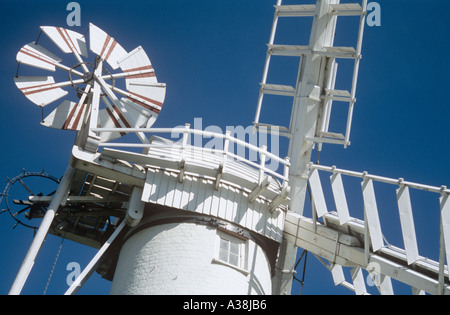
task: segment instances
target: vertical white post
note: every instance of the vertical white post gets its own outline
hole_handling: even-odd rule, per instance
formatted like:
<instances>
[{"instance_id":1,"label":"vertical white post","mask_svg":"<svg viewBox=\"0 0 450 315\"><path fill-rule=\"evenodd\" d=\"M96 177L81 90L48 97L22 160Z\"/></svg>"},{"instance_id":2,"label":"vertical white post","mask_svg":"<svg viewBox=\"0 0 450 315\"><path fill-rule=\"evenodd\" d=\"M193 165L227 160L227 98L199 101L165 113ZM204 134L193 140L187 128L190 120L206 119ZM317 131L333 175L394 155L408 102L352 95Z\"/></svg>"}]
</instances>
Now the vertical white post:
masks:
<instances>
[{"instance_id":1,"label":"vertical white post","mask_svg":"<svg viewBox=\"0 0 450 315\"><path fill-rule=\"evenodd\" d=\"M355 291L356 295L363 295L367 293L364 276L361 269L362 268L356 267L352 269L351 270L351 274Z\"/></svg>"},{"instance_id":2,"label":"vertical white post","mask_svg":"<svg viewBox=\"0 0 450 315\"><path fill-rule=\"evenodd\" d=\"M330 177L334 199L336 207L337 212L339 217L339 221L341 225L347 223L350 219L349 211L345 193L341 174L337 173L333 173Z\"/></svg>"},{"instance_id":3,"label":"vertical white post","mask_svg":"<svg viewBox=\"0 0 450 315\"><path fill-rule=\"evenodd\" d=\"M447 267L450 267L450 195L443 193L440 199L441 217L441 243L443 243L445 250L447 262ZM445 265L443 260L442 263ZM450 280L450 274L449 277Z\"/></svg>"},{"instance_id":4,"label":"vertical white post","mask_svg":"<svg viewBox=\"0 0 450 315\"><path fill-rule=\"evenodd\" d=\"M299 71L290 124L291 139L289 147L289 156L291 160L289 182L291 187L289 208L293 212L301 215L303 212L308 180L308 168L314 143L306 139L314 138L318 119L320 103L320 92L325 83L321 74L325 68L324 56L312 53L302 57ZM316 12L313 23L309 45L310 51L321 51L326 47L333 47L335 28L335 24L329 14L331 4L337 4L340 0L317 0L316 7ZM295 263L297 248L285 241L281 244L280 257L277 267L278 270L292 270ZM274 294L290 294L293 278L291 273L281 272L274 281Z\"/></svg>"},{"instance_id":5,"label":"vertical white post","mask_svg":"<svg viewBox=\"0 0 450 315\"><path fill-rule=\"evenodd\" d=\"M90 129L93 129L97 127L99 111L101 88L100 84L96 81L94 83L93 94L93 98L92 100L90 118L91 116L90 123ZM101 76L102 74L103 66L102 68L103 62L99 61L95 70L95 75L97 76ZM90 133L92 132L91 130Z\"/></svg>"},{"instance_id":6,"label":"vertical white post","mask_svg":"<svg viewBox=\"0 0 450 315\"><path fill-rule=\"evenodd\" d=\"M373 251L375 252L382 248L384 245L381 227L376 200L373 184L373 181L370 179L366 179L361 183L363 194L364 204L365 222L367 226L371 241ZM367 231L364 232L367 233Z\"/></svg>"},{"instance_id":7,"label":"vertical white post","mask_svg":"<svg viewBox=\"0 0 450 315\"><path fill-rule=\"evenodd\" d=\"M258 184L261 185L262 181L263 183L264 175L264 171L266 159L266 155L267 147L268 146L264 145L261 148L262 152L260 154L260 165L259 176L259 180Z\"/></svg>"},{"instance_id":8,"label":"vertical white post","mask_svg":"<svg viewBox=\"0 0 450 315\"><path fill-rule=\"evenodd\" d=\"M353 118L354 105L355 101L356 92L358 77L360 63L361 57L360 59L362 48L363 38L366 16L364 13L367 9L367 0L363 0L362 7L363 14L361 15L357 45L357 56L355 62L352 83L351 98L352 100L349 105L349 109L346 128L345 141L346 142L345 146L346 148L350 141L351 126Z\"/></svg>"},{"instance_id":9,"label":"vertical white post","mask_svg":"<svg viewBox=\"0 0 450 315\"><path fill-rule=\"evenodd\" d=\"M317 216L320 218L324 216L328 212L326 203L319 174L317 169L314 169L311 174L309 180L311 191L312 198L316 209Z\"/></svg>"},{"instance_id":10,"label":"vertical white post","mask_svg":"<svg viewBox=\"0 0 450 315\"><path fill-rule=\"evenodd\" d=\"M286 163L284 167L284 171L283 174L284 178L288 178L289 176L290 159L289 157L286 157L285 160ZM289 181L287 180L283 180L283 188L287 187L289 185Z\"/></svg>"},{"instance_id":11,"label":"vertical white post","mask_svg":"<svg viewBox=\"0 0 450 315\"><path fill-rule=\"evenodd\" d=\"M51 202L38 230L28 251L21 266L13 284L8 295L19 295L22 290L34 264L36 258L45 239L58 209L69 191L71 182L75 171L70 165L67 168L65 173Z\"/></svg>"},{"instance_id":12,"label":"vertical white post","mask_svg":"<svg viewBox=\"0 0 450 315\"><path fill-rule=\"evenodd\" d=\"M92 129L96 128L98 123L99 108L101 93L101 88L100 84L96 80L93 87L93 91L91 95L91 99L90 110L88 135L84 149L92 152L96 152L98 150L98 146L100 139L97 133L92 131ZM95 70L94 75L97 76L102 76L102 61L99 61Z\"/></svg>"},{"instance_id":13,"label":"vertical white post","mask_svg":"<svg viewBox=\"0 0 450 315\"><path fill-rule=\"evenodd\" d=\"M400 218L403 238L407 259L408 265L409 265L415 262L419 259L419 254L416 235L413 216L409 190L407 186L400 184L400 188L396 190Z\"/></svg>"}]
</instances>

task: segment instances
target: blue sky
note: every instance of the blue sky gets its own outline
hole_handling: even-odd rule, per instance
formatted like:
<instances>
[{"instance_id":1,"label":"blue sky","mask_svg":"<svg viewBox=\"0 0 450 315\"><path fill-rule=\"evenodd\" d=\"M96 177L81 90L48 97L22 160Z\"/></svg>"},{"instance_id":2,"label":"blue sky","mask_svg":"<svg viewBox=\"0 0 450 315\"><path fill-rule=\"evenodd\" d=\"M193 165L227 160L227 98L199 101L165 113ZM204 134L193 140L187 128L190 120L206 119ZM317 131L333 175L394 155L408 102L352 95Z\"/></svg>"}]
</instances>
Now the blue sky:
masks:
<instances>
[{"instance_id":1,"label":"blue sky","mask_svg":"<svg viewBox=\"0 0 450 315\"><path fill-rule=\"evenodd\" d=\"M449 1L437 0L428 5L418 0L379 1L382 11L381 27L366 27L351 140L353 144L346 150L339 146L327 145L319 157L322 164L395 178L402 177L411 181L438 186L450 184L450 139L449 132L450 106L446 92L450 83L449 66L446 56L449 50L450 22L446 15L450 7ZM81 26L70 29L85 34L90 21L108 32L129 52L140 44L146 50L155 68L159 81L167 84L166 100L155 127L170 127L194 122L195 117L203 118L203 126L216 125L225 130L227 126L249 126L253 121L273 15L274 0L193 0L109 1L81 1ZM0 147L3 153L0 158L0 192L6 184L6 177L14 177L24 169L28 171L45 171L55 176L62 176L69 160L74 134L40 126L41 111L18 91L13 81L17 65L14 58L21 47L37 38L40 25L51 25L69 28L66 23L68 1L7 1L0 2L0 17L3 23L1 59ZM7 294L32 239L32 231L19 226L13 231L14 221L5 213L0 216L0 269L0 294ZM419 246L420 253L437 259L435 241L439 207L420 195L417 199L417 229L425 239ZM94 250L65 241L47 294L62 294L67 288L65 279L69 272L64 269L70 261L79 262L83 268L95 254ZM42 294L61 240L50 236L43 247L24 291L29 294ZM310 255L303 294L347 294L347 289L334 287L329 272ZM307 44L309 31L304 22L282 21L276 43ZM280 83L294 79L297 71L295 61L279 62L280 70L269 73L269 78ZM284 104L273 111L266 109L262 116L265 122L285 124L289 123L290 107ZM79 293L84 294L108 294L110 284L95 274ZM352 28L345 23L336 38L343 43L353 40ZM65 60L71 60L43 37L42 44ZM314 2L289 0L284 3L299 4ZM410 293L400 285L400 293ZM336 125L343 124L338 114ZM394 238L399 231L392 227ZM23 67L21 73L29 71Z\"/></svg>"}]
</instances>

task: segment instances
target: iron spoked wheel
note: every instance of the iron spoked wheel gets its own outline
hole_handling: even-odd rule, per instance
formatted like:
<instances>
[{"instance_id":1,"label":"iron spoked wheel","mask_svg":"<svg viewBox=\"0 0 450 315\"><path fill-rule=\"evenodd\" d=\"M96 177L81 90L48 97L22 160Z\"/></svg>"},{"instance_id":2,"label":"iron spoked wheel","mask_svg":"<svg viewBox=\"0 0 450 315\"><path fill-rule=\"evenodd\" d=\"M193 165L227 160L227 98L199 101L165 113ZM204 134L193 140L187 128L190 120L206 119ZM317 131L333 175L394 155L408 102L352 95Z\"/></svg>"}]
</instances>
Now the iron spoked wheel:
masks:
<instances>
[{"instance_id":1,"label":"iron spoked wheel","mask_svg":"<svg viewBox=\"0 0 450 315\"><path fill-rule=\"evenodd\" d=\"M60 179L43 172L28 172L24 171L21 174L11 179L8 178L8 182L0 198L0 205L3 200L6 208L1 210L1 213L8 212L16 222L14 228L20 225L33 229L38 229L39 225L31 224L32 219L40 219L45 215L50 201L55 192L60 181ZM34 222L40 221L36 220Z\"/></svg>"}]
</instances>

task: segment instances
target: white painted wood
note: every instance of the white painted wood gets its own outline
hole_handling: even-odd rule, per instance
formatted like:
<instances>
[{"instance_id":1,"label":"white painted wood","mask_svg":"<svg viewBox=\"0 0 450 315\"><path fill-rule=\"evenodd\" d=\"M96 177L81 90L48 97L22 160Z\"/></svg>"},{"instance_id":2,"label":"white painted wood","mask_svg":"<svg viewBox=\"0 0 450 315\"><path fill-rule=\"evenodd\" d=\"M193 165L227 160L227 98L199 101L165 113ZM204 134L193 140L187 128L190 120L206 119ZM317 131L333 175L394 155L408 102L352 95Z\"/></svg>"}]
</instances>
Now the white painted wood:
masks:
<instances>
[{"instance_id":1,"label":"white painted wood","mask_svg":"<svg viewBox=\"0 0 450 315\"><path fill-rule=\"evenodd\" d=\"M326 50L322 51L316 51L315 53L322 55L323 55L334 58L353 59L357 58L358 57L357 52L354 47L326 47L324 49Z\"/></svg>"},{"instance_id":2,"label":"white painted wood","mask_svg":"<svg viewBox=\"0 0 450 315\"><path fill-rule=\"evenodd\" d=\"M380 275L380 285L378 288L380 294L385 295L394 295L394 292L392 283L391 278L385 275Z\"/></svg>"},{"instance_id":3,"label":"white painted wood","mask_svg":"<svg viewBox=\"0 0 450 315\"><path fill-rule=\"evenodd\" d=\"M287 186L283 188L277 197L275 197L270 204L270 211L272 212L276 210L279 206L285 203L288 199L288 197L290 192L290 188L291 187Z\"/></svg>"},{"instance_id":4,"label":"white painted wood","mask_svg":"<svg viewBox=\"0 0 450 315\"><path fill-rule=\"evenodd\" d=\"M162 107L162 103L164 102L166 91L166 86L161 84L147 83L141 79L137 79L132 82L128 82L128 91L131 92L127 94L133 101L135 107L143 107L139 103L143 103L150 107L155 109L156 111L149 112L150 114L159 112ZM130 100L128 97L128 102Z\"/></svg>"},{"instance_id":5,"label":"white painted wood","mask_svg":"<svg viewBox=\"0 0 450 315\"><path fill-rule=\"evenodd\" d=\"M41 29L64 53L73 53L76 55L81 55L88 58L88 53L85 38L82 34L66 29L58 27L48 26L42 26Z\"/></svg>"},{"instance_id":6,"label":"white painted wood","mask_svg":"<svg viewBox=\"0 0 450 315\"><path fill-rule=\"evenodd\" d=\"M89 31L90 47L91 51L104 60L115 70L119 68L118 60L124 57L127 53L125 49L111 37L105 32L98 27L91 23L89 25Z\"/></svg>"},{"instance_id":7,"label":"white painted wood","mask_svg":"<svg viewBox=\"0 0 450 315\"><path fill-rule=\"evenodd\" d=\"M409 188L405 186L401 186L400 188L396 190L399 212L403 237L408 263L411 264L417 261L419 257L419 253L415 229L410 197Z\"/></svg>"},{"instance_id":8,"label":"white painted wood","mask_svg":"<svg viewBox=\"0 0 450 315\"><path fill-rule=\"evenodd\" d=\"M101 110L99 116L99 127L104 128L148 128L152 126L156 120L163 104L165 96L165 84L158 84L150 61L144 50L140 47L127 54L126 51L109 36L95 25L90 24L91 40L91 50L103 58L114 68L120 67L125 72L120 77L125 77L127 92L117 87L113 87L105 82L103 76L97 78L108 97L102 97L107 108ZM112 141L126 134L116 131L114 132L100 132L102 142ZM141 133L137 134L145 144L147 138ZM119 100L114 93L122 94L124 97Z\"/></svg>"},{"instance_id":9,"label":"white painted wood","mask_svg":"<svg viewBox=\"0 0 450 315\"><path fill-rule=\"evenodd\" d=\"M143 75L133 76L126 78L127 90L130 90L130 84L134 83L139 82L146 84L153 84L158 82L152 65L150 60L143 48L140 46L135 49L117 61L123 72L133 71L140 70L146 70L150 71Z\"/></svg>"},{"instance_id":10,"label":"white painted wood","mask_svg":"<svg viewBox=\"0 0 450 315\"><path fill-rule=\"evenodd\" d=\"M126 225L124 220L116 229L112 235L108 239L96 254L86 267L69 288L65 293L65 295L72 295L76 294L83 285L89 278L96 269L99 264L102 257L107 250Z\"/></svg>"},{"instance_id":11,"label":"white painted wood","mask_svg":"<svg viewBox=\"0 0 450 315\"><path fill-rule=\"evenodd\" d=\"M132 193L129 199L129 202L126 216L125 221L128 226L133 227L137 226L143 218L144 214L145 203L141 200L142 192L143 194L143 189L140 187L133 187Z\"/></svg>"},{"instance_id":12,"label":"white painted wood","mask_svg":"<svg viewBox=\"0 0 450 315\"><path fill-rule=\"evenodd\" d=\"M174 171L164 170L149 168L146 182L144 186L142 197L143 201L217 217L242 226L263 235L276 241L281 242L283 234L284 220L284 212L279 210L270 212L270 206L268 202L263 202L258 197L252 204L248 200L248 194L236 187L221 182L218 190L215 189L214 180L190 175L186 175L182 184L178 180L178 173Z\"/></svg>"},{"instance_id":13,"label":"white painted wood","mask_svg":"<svg viewBox=\"0 0 450 315\"><path fill-rule=\"evenodd\" d=\"M284 228L284 237L290 242L301 248L305 249L330 261L330 264L337 264L345 266L354 266L356 261L358 261L357 265L363 265L363 250L359 247L360 243L358 239L347 235L343 235L334 230L321 225L315 225L312 219L308 219L289 212L286 216ZM350 264L348 260L353 260Z\"/></svg>"},{"instance_id":14,"label":"white painted wood","mask_svg":"<svg viewBox=\"0 0 450 315\"><path fill-rule=\"evenodd\" d=\"M450 196L449 194L445 194L440 198L441 218L442 231L445 245L446 257L447 263L447 267L450 266Z\"/></svg>"},{"instance_id":15,"label":"white painted wood","mask_svg":"<svg viewBox=\"0 0 450 315\"><path fill-rule=\"evenodd\" d=\"M102 98L107 107L100 112L102 112L99 116L101 125L112 121L116 128L125 127L141 127L146 125L148 120L151 118L146 115L142 115L142 112L136 111L126 105L128 103L119 100L113 91L111 86L105 82L101 76L95 75L96 80L101 86L106 95ZM101 141L107 141L112 139L110 138L117 136L117 133L110 133L100 133ZM147 138L141 131L136 133L142 143L149 143ZM125 134L120 132L119 136Z\"/></svg>"},{"instance_id":16,"label":"white painted wood","mask_svg":"<svg viewBox=\"0 0 450 315\"><path fill-rule=\"evenodd\" d=\"M346 223L350 220L350 216L347 202L341 175L342 174L336 173L330 177L335 204L337 213L338 213L339 219L340 224L342 225Z\"/></svg>"},{"instance_id":17,"label":"white painted wood","mask_svg":"<svg viewBox=\"0 0 450 315\"><path fill-rule=\"evenodd\" d=\"M51 114L47 116L41 124L47 127L55 128L56 129L75 130L79 131L85 121L86 116L86 112L88 105L82 102L76 103L66 100L56 108Z\"/></svg>"},{"instance_id":18,"label":"white painted wood","mask_svg":"<svg viewBox=\"0 0 450 315\"><path fill-rule=\"evenodd\" d=\"M309 180L311 190L312 198L316 208L316 210L318 217L321 217L327 213L328 213L327 207L325 199L322 188L322 185L320 179L319 174L317 170L313 170L310 175Z\"/></svg>"},{"instance_id":19,"label":"white painted wood","mask_svg":"<svg viewBox=\"0 0 450 315\"><path fill-rule=\"evenodd\" d=\"M424 295L422 296L426 295L425 291L412 287L412 294L415 295L419 295L421 296Z\"/></svg>"},{"instance_id":20,"label":"white painted wood","mask_svg":"<svg viewBox=\"0 0 450 315\"><path fill-rule=\"evenodd\" d=\"M146 185L144 187L146 186L148 182L147 182L149 177L155 177L153 178L152 189L151 187L152 194L148 197L144 197L144 195L142 196L142 200L148 202L153 203L157 203L158 195L162 180L163 177L162 172L156 171L155 170L153 174L147 173Z\"/></svg>"},{"instance_id":21,"label":"white painted wood","mask_svg":"<svg viewBox=\"0 0 450 315\"><path fill-rule=\"evenodd\" d=\"M369 179L370 180L365 180L361 183L362 187L364 203L364 209L367 221L372 246L374 253L380 249L384 246L382 233L381 228L376 200L373 184L373 181Z\"/></svg>"},{"instance_id":22,"label":"white painted wood","mask_svg":"<svg viewBox=\"0 0 450 315\"><path fill-rule=\"evenodd\" d=\"M363 13L363 9L359 3L346 3L344 4L332 4L331 7L331 14L341 16L361 16Z\"/></svg>"},{"instance_id":23,"label":"white painted wood","mask_svg":"<svg viewBox=\"0 0 450 315\"><path fill-rule=\"evenodd\" d=\"M293 17L310 16L314 16L316 12L316 5L277 5L275 7L278 12L278 16L283 17Z\"/></svg>"},{"instance_id":24,"label":"white painted wood","mask_svg":"<svg viewBox=\"0 0 450 315\"><path fill-rule=\"evenodd\" d=\"M351 269L351 274L356 295L363 295L367 294L367 290L366 288L364 276L361 268L357 267Z\"/></svg>"},{"instance_id":25,"label":"white painted wood","mask_svg":"<svg viewBox=\"0 0 450 315\"><path fill-rule=\"evenodd\" d=\"M333 100L343 102L351 102L352 100L350 92L346 90L341 90L327 89L325 98L331 100Z\"/></svg>"},{"instance_id":26,"label":"white painted wood","mask_svg":"<svg viewBox=\"0 0 450 315\"><path fill-rule=\"evenodd\" d=\"M252 202L263 192L268 188L270 184L270 180L269 177L265 177L265 178L259 185L254 188L249 196L249 201Z\"/></svg>"},{"instance_id":27,"label":"white painted wood","mask_svg":"<svg viewBox=\"0 0 450 315\"><path fill-rule=\"evenodd\" d=\"M371 263L377 263L380 267L381 273L386 275L401 282L411 286L419 290L422 290L433 295L440 294L438 291L438 281L432 277L430 277L425 273L421 273L412 269L410 269L401 264L397 263L394 259L386 258L378 255L374 255L370 259ZM444 289L445 294L450 294L450 286L446 285Z\"/></svg>"},{"instance_id":28,"label":"white painted wood","mask_svg":"<svg viewBox=\"0 0 450 315\"><path fill-rule=\"evenodd\" d=\"M75 173L75 168L69 165L66 170L61 180L49 206L40 224L39 228L34 236L33 240L21 266L10 290L8 295L19 295L23 288L34 265L37 256L43 244L54 219L60 206L64 201L69 192L71 183Z\"/></svg>"},{"instance_id":29,"label":"white painted wood","mask_svg":"<svg viewBox=\"0 0 450 315\"><path fill-rule=\"evenodd\" d=\"M161 191L161 192L164 196L164 202L161 203L164 205L170 207L179 206L174 204L179 200L175 201L174 199L175 195L175 190L178 182L180 181L176 180L177 181L171 180L177 175L172 172L165 172L164 175L169 176L169 180L167 180L167 189Z\"/></svg>"},{"instance_id":30,"label":"white painted wood","mask_svg":"<svg viewBox=\"0 0 450 315\"><path fill-rule=\"evenodd\" d=\"M341 169L338 168L310 163L309 166L310 169L314 169L331 172L332 173L339 173L343 175L360 178L366 179L370 179L375 181L389 184L398 185L399 183L399 179L389 178L387 177L370 174L366 172L359 172ZM440 193L450 194L450 189L447 188L443 189L442 187L427 185L422 184L409 181L402 181L402 185L409 186L407 187L426 191L442 194Z\"/></svg>"},{"instance_id":31,"label":"white painted wood","mask_svg":"<svg viewBox=\"0 0 450 315\"><path fill-rule=\"evenodd\" d=\"M100 100L102 92L101 83L99 80L94 80L93 89L90 101L89 129L88 134L89 132L89 138L93 138L98 139L98 134L91 130L96 127L98 123L98 120L100 108ZM93 75L95 79L102 75L103 67L103 62L104 61L100 60L97 65ZM95 152L97 149L95 147Z\"/></svg>"},{"instance_id":32,"label":"white painted wood","mask_svg":"<svg viewBox=\"0 0 450 315\"><path fill-rule=\"evenodd\" d=\"M344 282L345 282L345 276L343 271L343 267L340 265L335 264L330 268L333 279L335 286L339 285Z\"/></svg>"},{"instance_id":33,"label":"white painted wood","mask_svg":"<svg viewBox=\"0 0 450 315\"><path fill-rule=\"evenodd\" d=\"M261 92L265 94L279 95L282 96L291 96L291 97L295 96L295 91L294 87L285 85L265 84L261 84Z\"/></svg>"},{"instance_id":34,"label":"white painted wood","mask_svg":"<svg viewBox=\"0 0 450 315\"><path fill-rule=\"evenodd\" d=\"M308 46L294 45L268 45L269 47L269 52L271 55L282 56L303 56L310 53L311 52Z\"/></svg>"},{"instance_id":35,"label":"white painted wood","mask_svg":"<svg viewBox=\"0 0 450 315\"><path fill-rule=\"evenodd\" d=\"M22 47L18 53L16 57L17 62L46 70L53 71L57 70L56 69L55 65L63 60L43 47L33 42Z\"/></svg>"},{"instance_id":36,"label":"white painted wood","mask_svg":"<svg viewBox=\"0 0 450 315\"><path fill-rule=\"evenodd\" d=\"M379 254L372 251L369 254L369 262L366 262L365 252L361 245L354 241L359 240L353 236L344 242L345 238L340 238L337 255L334 252L336 247L332 235L337 233L334 227L330 227L319 224L314 225L314 223L311 219L289 212L286 217L284 232L284 236L287 241L314 254L330 261L336 259L335 263L344 266L352 267L357 266L364 269L371 269L375 266L380 274L404 283L413 287L431 294L440 294L437 276L439 272L439 263L421 257L416 263L414 269L408 265L405 251L394 246L384 247L379 250ZM362 222L357 222L349 221L350 234L358 236L361 240L364 232ZM384 287L379 289L385 293L389 293L390 289L389 278L385 278L379 277ZM443 290L446 294L450 294L450 286L443 284ZM444 275L448 276L448 270L446 267ZM350 222L356 225L350 227ZM331 215L327 214L327 219ZM386 281L385 285L382 281Z\"/></svg>"},{"instance_id":37,"label":"white painted wood","mask_svg":"<svg viewBox=\"0 0 450 315\"><path fill-rule=\"evenodd\" d=\"M55 84L54 78L51 76L20 76L18 77L14 77L14 81L16 85L27 98L32 102L37 105L42 107L47 105L59 99L68 94L68 92L64 90L60 87Z\"/></svg>"}]
</instances>

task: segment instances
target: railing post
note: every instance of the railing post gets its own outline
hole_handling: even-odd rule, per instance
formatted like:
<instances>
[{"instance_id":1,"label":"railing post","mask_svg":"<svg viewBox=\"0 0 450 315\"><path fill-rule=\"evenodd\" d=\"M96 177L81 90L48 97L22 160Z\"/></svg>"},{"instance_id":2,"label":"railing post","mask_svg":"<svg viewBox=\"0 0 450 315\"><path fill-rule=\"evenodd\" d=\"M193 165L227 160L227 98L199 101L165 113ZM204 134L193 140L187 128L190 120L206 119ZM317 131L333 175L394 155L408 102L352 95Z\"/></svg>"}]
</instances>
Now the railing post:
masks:
<instances>
[{"instance_id":1,"label":"railing post","mask_svg":"<svg viewBox=\"0 0 450 315\"><path fill-rule=\"evenodd\" d=\"M191 124L187 123L185 125L185 131L183 131L182 145L181 150L181 156L179 164L180 173L179 174L178 180L181 184L184 180L185 165L186 161L185 150L186 149L189 137L189 133L190 125Z\"/></svg>"},{"instance_id":2,"label":"railing post","mask_svg":"<svg viewBox=\"0 0 450 315\"><path fill-rule=\"evenodd\" d=\"M260 185L264 179L264 171L266 159L266 155L267 147L268 146L264 145L261 147L260 158L260 163L259 178L259 182L258 184Z\"/></svg>"},{"instance_id":3,"label":"railing post","mask_svg":"<svg viewBox=\"0 0 450 315\"><path fill-rule=\"evenodd\" d=\"M283 188L287 187L289 184L289 174L290 162L290 158L288 157L286 157L285 160L283 176L284 177L282 185Z\"/></svg>"},{"instance_id":4,"label":"railing post","mask_svg":"<svg viewBox=\"0 0 450 315\"><path fill-rule=\"evenodd\" d=\"M225 164L227 157L229 149L230 139L231 135L231 131L229 130L227 130L224 139L223 156L223 167L225 167Z\"/></svg>"}]
</instances>

